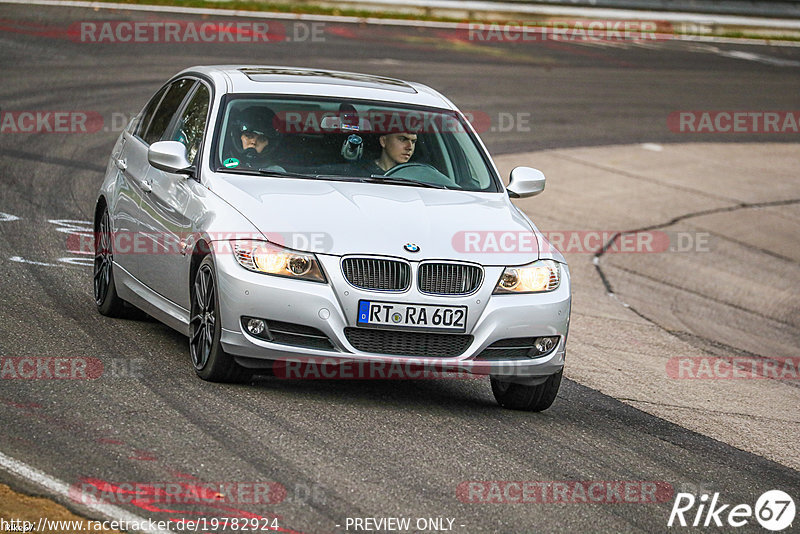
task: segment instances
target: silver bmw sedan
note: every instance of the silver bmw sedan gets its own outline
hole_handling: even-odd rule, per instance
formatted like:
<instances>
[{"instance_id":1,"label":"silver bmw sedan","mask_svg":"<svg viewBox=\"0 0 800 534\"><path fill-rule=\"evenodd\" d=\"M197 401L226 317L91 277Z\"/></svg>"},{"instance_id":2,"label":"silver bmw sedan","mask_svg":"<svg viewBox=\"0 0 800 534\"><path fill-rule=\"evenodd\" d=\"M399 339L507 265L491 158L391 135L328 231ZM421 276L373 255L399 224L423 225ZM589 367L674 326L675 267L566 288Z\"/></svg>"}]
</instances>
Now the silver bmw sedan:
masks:
<instances>
[{"instance_id":1,"label":"silver bmw sedan","mask_svg":"<svg viewBox=\"0 0 800 534\"><path fill-rule=\"evenodd\" d=\"M556 398L564 366L571 302L569 270L563 257L510 200L543 192L545 177L537 169L517 167L506 187L472 123L444 96L424 85L384 77L333 71L261 66L202 66L181 71L161 87L121 134L113 149L95 209L94 297L100 314L118 318L136 307L189 337L190 360L198 377L212 381L239 381L256 373L295 378L411 378L490 375L493 394L502 407L536 411L547 409Z\"/></svg>"}]
</instances>

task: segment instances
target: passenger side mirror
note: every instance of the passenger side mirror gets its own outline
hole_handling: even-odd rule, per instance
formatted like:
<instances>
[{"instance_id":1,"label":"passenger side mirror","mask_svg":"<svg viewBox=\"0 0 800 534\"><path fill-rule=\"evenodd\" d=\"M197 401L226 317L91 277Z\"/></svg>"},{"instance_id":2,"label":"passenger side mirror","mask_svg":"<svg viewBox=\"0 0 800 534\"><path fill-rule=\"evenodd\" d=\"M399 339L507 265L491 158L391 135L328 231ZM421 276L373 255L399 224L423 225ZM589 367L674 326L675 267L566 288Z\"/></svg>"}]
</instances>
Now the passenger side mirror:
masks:
<instances>
[{"instance_id":1,"label":"passenger side mirror","mask_svg":"<svg viewBox=\"0 0 800 534\"><path fill-rule=\"evenodd\" d=\"M545 177L543 173L536 169L528 167L515 167L510 174L510 180L508 186L506 187L509 197L516 198L528 197L537 195L545 190Z\"/></svg>"},{"instance_id":2,"label":"passenger side mirror","mask_svg":"<svg viewBox=\"0 0 800 534\"><path fill-rule=\"evenodd\" d=\"M187 158L186 148L182 143L175 141L159 141L150 146L148 152L148 162L154 167L158 169L169 173L190 175L193 174L194 170Z\"/></svg>"}]
</instances>

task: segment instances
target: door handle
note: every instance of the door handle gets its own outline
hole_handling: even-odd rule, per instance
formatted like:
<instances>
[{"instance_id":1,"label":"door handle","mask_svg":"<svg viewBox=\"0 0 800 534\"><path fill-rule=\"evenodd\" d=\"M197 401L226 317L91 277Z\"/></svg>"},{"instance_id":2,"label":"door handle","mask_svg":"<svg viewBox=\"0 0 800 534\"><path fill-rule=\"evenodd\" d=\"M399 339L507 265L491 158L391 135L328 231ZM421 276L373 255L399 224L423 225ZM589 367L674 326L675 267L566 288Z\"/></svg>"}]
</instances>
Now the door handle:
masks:
<instances>
[{"instance_id":1,"label":"door handle","mask_svg":"<svg viewBox=\"0 0 800 534\"><path fill-rule=\"evenodd\" d=\"M119 170L124 171L127 169L127 165L126 160L122 159L115 159L114 162L116 166Z\"/></svg>"},{"instance_id":2,"label":"door handle","mask_svg":"<svg viewBox=\"0 0 800 534\"><path fill-rule=\"evenodd\" d=\"M141 189L146 193L150 193L152 190L152 183L146 180L141 181Z\"/></svg>"}]
</instances>

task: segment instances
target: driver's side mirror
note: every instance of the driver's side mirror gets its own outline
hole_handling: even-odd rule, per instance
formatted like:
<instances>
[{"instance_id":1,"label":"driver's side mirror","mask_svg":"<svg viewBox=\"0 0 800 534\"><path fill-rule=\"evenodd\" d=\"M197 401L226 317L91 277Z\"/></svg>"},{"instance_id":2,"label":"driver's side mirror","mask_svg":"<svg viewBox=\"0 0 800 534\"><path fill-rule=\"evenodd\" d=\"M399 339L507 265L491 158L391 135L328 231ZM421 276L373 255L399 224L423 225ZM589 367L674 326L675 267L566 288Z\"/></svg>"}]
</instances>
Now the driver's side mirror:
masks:
<instances>
[{"instance_id":1,"label":"driver's side mirror","mask_svg":"<svg viewBox=\"0 0 800 534\"><path fill-rule=\"evenodd\" d=\"M528 167L516 167L511 171L509 184L506 188L508 193L511 198L518 198L534 196L544 191L545 187L545 177L543 173L536 169Z\"/></svg>"},{"instance_id":2,"label":"driver's side mirror","mask_svg":"<svg viewBox=\"0 0 800 534\"><path fill-rule=\"evenodd\" d=\"M177 141L161 141L153 143L149 148L148 153L148 162L154 167L158 169L169 173L190 175L193 174L194 170L187 158L186 147L181 143Z\"/></svg>"}]
</instances>

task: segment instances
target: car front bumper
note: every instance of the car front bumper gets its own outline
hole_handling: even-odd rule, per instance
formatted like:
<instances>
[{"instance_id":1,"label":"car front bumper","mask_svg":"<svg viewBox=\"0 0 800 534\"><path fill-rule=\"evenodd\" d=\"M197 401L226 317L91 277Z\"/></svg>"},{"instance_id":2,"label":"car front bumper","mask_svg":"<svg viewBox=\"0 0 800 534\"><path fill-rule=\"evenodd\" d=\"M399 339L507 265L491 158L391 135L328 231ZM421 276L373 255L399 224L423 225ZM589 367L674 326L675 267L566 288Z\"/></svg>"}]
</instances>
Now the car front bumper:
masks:
<instances>
[{"instance_id":1,"label":"car front bumper","mask_svg":"<svg viewBox=\"0 0 800 534\"><path fill-rule=\"evenodd\" d=\"M329 281L320 283L276 277L248 271L238 264L232 254L220 254L215 256L222 325L221 343L224 350L235 357L241 364L252 367L268 365L270 360L336 362L362 361L375 362L397 362L408 365L449 367L475 374L514 377L545 377L563 369L571 306L569 270L562 264L561 285L555 290L548 293L491 295L503 267L485 267L484 281L476 293L461 297L425 295L413 288L401 293L366 291L353 287L344 279L337 256L317 255ZM355 327L359 300L366 300L437 305L468 306L466 334L473 337L466 349L457 356L409 355L361 351L352 345L345 334L345 328ZM268 341L249 334L241 324L244 316L305 326L318 330L330 339L333 348L322 349ZM511 338L527 338L559 335L559 341L554 349L544 355L532 358L477 359L492 343Z\"/></svg>"}]
</instances>

